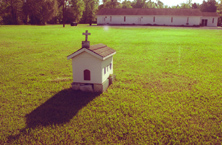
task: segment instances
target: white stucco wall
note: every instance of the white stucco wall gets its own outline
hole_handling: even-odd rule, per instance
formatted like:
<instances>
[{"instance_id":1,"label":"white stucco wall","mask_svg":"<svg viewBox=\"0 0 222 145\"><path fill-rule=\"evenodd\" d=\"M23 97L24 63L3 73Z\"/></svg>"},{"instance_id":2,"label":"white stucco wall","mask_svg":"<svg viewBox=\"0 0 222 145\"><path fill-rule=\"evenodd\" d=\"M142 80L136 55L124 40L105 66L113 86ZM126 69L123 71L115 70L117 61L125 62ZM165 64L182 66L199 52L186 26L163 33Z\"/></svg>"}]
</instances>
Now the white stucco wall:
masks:
<instances>
[{"instance_id":1,"label":"white stucco wall","mask_svg":"<svg viewBox=\"0 0 222 145\"><path fill-rule=\"evenodd\" d=\"M102 79L101 77L102 75L101 70L102 60L99 59L86 52L83 52L72 59L73 78L73 82L84 83L95 83L100 84L102 83ZM86 69L90 70L90 81L86 80L84 80L84 70Z\"/></svg>"},{"instance_id":2,"label":"white stucco wall","mask_svg":"<svg viewBox=\"0 0 222 145\"><path fill-rule=\"evenodd\" d=\"M110 57L103 61L101 67L102 65L102 72L101 70L102 76L102 82L103 82L108 78L110 74L113 74L113 56ZM106 74L104 74L104 68L106 68ZM112 65L111 70L110 67L110 62ZM108 70L107 72L107 68L108 66Z\"/></svg>"},{"instance_id":3,"label":"white stucco wall","mask_svg":"<svg viewBox=\"0 0 222 145\"><path fill-rule=\"evenodd\" d=\"M202 18L201 16L201 21L202 23L202 19L207 19L208 20L207 25L207 26L212 27L216 27L218 22L218 17L207 17L203 16ZM214 22L213 24L213 20L214 18Z\"/></svg>"},{"instance_id":4,"label":"white stucco wall","mask_svg":"<svg viewBox=\"0 0 222 145\"><path fill-rule=\"evenodd\" d=\"M142 25L146 24L169 25L186 25L187 21L187 18L189 17L189 25L199 25L201 20L201 18L200 16L161 16L150 16L138 15L134 16L126 15L126 20L124 23L124 15L120 15L116 16L117 15L112 16L108 15L107 16L103 15L98 15L97 18L97 24L144 24ZM173 17L173 22L171 22L171 17ZM153 18L155 17L155 22L153 22Z\"/></svg>"},{"instance_id":5,"label":"white stucco wall","mask_svg":"<svg viewBox=\"0 0 222 145\"><path fill-rule=\"evenodd\" d=\"M162 25L166 24L164 25L186 25L188 21L188 24L189 26L198 25L200 24L200 17L195 17L191 16L193 17L185 16L156 16L155 18L155 22L154 24ZM171 19L172 17L173 21L171 23ZM190 20L187 20L188 19Z\"/></svg>"},{"instance_id":6,"label":"white stucco wall","mask_svg":"<svg viewBox=\"0 0 222 145\"><path fill-rule=\"evenodd\" d=\"M194 25L200 25L201 23L200 24L201 17L199 16L193 16L189 17L189 25L193 26Z\"/></svg>"}]
</instances>

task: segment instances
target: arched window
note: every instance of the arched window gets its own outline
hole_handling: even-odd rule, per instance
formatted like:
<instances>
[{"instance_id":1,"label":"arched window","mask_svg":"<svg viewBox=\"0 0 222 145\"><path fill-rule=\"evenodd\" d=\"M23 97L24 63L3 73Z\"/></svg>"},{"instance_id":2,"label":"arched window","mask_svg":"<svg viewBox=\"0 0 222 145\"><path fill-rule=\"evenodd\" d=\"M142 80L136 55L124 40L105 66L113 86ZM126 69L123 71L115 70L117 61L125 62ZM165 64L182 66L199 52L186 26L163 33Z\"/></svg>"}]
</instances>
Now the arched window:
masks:
<instances>
[{"instance_id":1,"label":"arched window","mask_svg":"<svg viewBox=\"0 0 222 145\"><path fill-rule=\"evenodd\" d=\"M90 80L90 71L86 69L85 71L84 69L84 80Z\"/></svg>"}]
</instances>

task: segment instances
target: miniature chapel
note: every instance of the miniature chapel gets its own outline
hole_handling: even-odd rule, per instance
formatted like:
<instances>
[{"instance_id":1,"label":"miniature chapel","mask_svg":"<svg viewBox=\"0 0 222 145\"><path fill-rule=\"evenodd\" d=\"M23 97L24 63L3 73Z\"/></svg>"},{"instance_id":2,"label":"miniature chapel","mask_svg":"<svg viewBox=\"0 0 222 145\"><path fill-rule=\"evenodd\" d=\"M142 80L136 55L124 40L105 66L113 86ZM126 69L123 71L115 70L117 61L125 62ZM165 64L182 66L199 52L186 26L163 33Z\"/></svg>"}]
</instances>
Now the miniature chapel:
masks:
<instances>
[{"instance_id":1,"label":"miniature chapel","mask_svg":"<svg viewBox=\"0 0 222 145\"><path fill-rule=\"evenodd\" d=\"M90 46L90 42L88 40L88 35L91 35L91 33L88 33L88 30L85 31L87 32L82 34L85 35L85 41L82 41L82 48L71 54L71 55L67 56L67 60L72 59L73 80L72 87L74 90L78 90L92 92L101 92L105 91L112 82L114 78L112 77L113 71L113 55L117 53L114 49L110 48L103 44L98 44Z\"/></svg>"}]
</instances>

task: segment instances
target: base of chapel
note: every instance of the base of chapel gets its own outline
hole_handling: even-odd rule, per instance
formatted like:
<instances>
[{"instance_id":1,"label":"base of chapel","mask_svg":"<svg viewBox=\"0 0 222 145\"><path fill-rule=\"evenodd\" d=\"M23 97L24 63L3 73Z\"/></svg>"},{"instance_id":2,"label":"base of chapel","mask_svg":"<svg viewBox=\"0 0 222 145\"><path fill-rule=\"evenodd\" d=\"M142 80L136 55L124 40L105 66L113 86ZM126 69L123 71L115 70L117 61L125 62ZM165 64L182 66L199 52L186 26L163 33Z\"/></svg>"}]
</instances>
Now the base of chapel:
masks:
<instances>
[{"instance_id":1,"label":"base of chapel","mask_svg":"<svg viewBox=\"0 0 222 145\"><path fill-rule=\"evenodd\" d=\"M107 90L107 89L113 82L115 78L114 74L113 76L110 77L105 81L101 84L86 83L82 83L74 82L70 85L72 85L72 89L75 90L79 90L85 92L93 92L102 93Z\"/></svg>"}]
</instances>

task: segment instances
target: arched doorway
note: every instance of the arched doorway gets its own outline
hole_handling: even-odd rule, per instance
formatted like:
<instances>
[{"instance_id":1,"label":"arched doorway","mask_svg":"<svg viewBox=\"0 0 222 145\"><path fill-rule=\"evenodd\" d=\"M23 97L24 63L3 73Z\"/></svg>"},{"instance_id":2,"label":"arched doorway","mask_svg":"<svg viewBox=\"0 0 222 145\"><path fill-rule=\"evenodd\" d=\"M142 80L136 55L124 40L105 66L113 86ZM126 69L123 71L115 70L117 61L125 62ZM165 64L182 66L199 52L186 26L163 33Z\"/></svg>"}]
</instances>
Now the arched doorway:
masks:
<instances>
[{"instance_id":1,"label":"arched doorway","mask_svg":"<svg viewBox=\"0 0 222 145\"><path fill-rule=\"evenodd\" d=\"M84 69L84 80L90 80L90 72L87 68L85 71Z\"/></svg>"}]
</instances>

